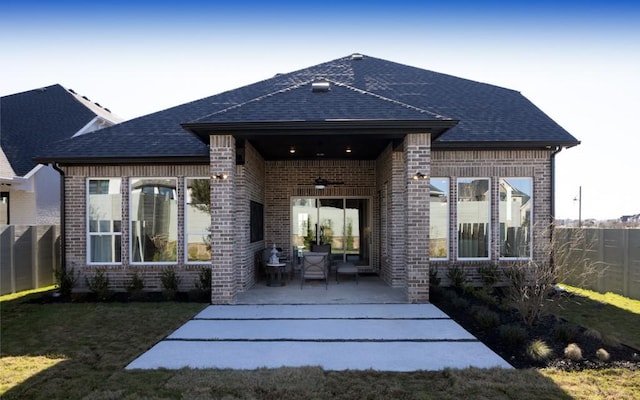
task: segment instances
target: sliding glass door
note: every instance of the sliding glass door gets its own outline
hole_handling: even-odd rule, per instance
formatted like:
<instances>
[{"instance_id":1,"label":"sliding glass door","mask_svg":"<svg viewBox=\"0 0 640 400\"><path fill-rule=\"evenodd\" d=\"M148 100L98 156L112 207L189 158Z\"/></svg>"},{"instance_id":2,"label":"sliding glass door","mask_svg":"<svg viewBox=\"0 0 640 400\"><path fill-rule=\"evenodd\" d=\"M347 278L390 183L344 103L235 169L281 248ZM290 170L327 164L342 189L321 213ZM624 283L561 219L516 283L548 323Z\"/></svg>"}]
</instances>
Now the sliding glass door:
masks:
<instances>
[{"instance_id":1,"label":"sliding glass door","mask_svg":"<svg viewBox=\"0 0 640 400\"><path fill-rule=\"evenodd\" d=\"M333 262L348 261L360 266L370 266L371 227L370 220L370 200L362 198L292 198L292 245L300 251L310 251L313 244L330 244Z\"/></svg>"}]
</instances>

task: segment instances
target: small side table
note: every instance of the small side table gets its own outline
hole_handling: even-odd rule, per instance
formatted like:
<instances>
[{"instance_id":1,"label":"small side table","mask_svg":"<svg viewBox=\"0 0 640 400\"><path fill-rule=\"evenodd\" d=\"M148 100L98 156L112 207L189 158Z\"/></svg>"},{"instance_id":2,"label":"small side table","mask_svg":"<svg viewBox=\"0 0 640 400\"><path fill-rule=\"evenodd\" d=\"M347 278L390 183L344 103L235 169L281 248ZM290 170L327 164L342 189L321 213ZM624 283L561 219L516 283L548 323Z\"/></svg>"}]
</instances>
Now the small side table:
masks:
<instances>
[{"instance_id":1,"label":"small side table","mask_svg":"<svg viewBox=\"0 0 640 400\"><path fill-rule=\"evenodd\" d=\"M356 284L359 284L358 279L358 267L353 264L354 263L348 262L341 262L336 265L336 282L339 283L339 275L342 274L355 275Z\"/></svg>"},{"instance_id":2,"label":"small side table","mask_svg":"<svg viewBox=\"0 0 640 400\"><path fill-rule=\"evenodd\" d=\"M274 264L270 263L266 263L266 268L269 275L269 279L266 286L285 286L286 282L282 278L283 273L286 267L286 263L278 263Z\"/></svg>"}]
</instances>

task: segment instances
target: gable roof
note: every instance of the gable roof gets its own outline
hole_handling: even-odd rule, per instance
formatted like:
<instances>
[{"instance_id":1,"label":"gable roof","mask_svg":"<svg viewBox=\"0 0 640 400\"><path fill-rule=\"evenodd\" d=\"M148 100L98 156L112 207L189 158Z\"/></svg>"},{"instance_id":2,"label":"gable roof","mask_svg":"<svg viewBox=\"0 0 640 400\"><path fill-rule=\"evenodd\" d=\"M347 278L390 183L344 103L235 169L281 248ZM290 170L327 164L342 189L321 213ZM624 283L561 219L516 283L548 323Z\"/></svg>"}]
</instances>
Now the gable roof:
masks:
<instances>
[{"instance_id":1,"label":"gable roof","mask_svg":"<svg viewBox=\"0 0 640 400\"><path fill-rule=\"evenodd\" d=\"M103 120L116 122L121 120L109 111L70 90L65 89L58 84L11 95L0 97L0 144L12 168L17 176L24 176L38 164L33 161L33 157L43 152L54 142L72 137L99 115Z\"/></svg>"},{"instance_id":2,"label":"gable roof","mask_svg":"<svg viewBox=\"0 0 640 400\"><path fill-rule=\"evenodd\" d=\"M577 140L523 96L516 91L366 56L348 56L300 70L275 76L269 79L128 121L102 130L97 134L87 134L64 142L52 148L40 157L41 161L92 162L120 160L143 162L150 159L209 160L207 135L219 129L266 129L270 125L290 127L319 126L337 121L350 123L368 121L374 125L385 120L388 127L395 121L413 121L416 127L440 127L433 148L516 147L521 148L568 147L580 144ZM313 92L310 87L320 79L329 83L329 91L324 93ZM192 136L185 128L197 134Z\"/></svg>"}]
</instances>

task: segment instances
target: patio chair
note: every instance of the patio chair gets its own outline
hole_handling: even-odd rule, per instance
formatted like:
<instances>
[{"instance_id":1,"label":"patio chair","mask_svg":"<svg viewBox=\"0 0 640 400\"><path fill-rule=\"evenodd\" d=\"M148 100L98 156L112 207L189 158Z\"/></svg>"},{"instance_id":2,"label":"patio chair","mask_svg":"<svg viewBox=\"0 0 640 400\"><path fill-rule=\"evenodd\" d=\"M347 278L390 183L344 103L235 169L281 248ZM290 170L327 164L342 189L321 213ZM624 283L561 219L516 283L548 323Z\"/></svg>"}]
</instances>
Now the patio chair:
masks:
<instances>
[{"instance_id":1,"label":"patio chair","mask_svg":"<svg viewBox=\"0 0 640 400\"><path fill-rule=\"evenodd\" d=\"M303 258L301 274L301 290L306 279L314 279L319 280L323 279L325 282L325 289L328 289L328 261L327 263L328 253L321 253L312 252L308 253L304 253Z\"/></svg>"},{"instance_id":2,"label":"patio chair","mask_svg":"<svg viewBox=\"0 0 640 400\"><path fill-rule=\"evenodd\" d=\"M316 244L312 244L311 247L311 252L322 253L326 253L327 255L327 260L326 260L329 273L331 273L333 264L331 249L331 245L329 244L322 244L320 245Z\"/></svg>"}]
</instances>

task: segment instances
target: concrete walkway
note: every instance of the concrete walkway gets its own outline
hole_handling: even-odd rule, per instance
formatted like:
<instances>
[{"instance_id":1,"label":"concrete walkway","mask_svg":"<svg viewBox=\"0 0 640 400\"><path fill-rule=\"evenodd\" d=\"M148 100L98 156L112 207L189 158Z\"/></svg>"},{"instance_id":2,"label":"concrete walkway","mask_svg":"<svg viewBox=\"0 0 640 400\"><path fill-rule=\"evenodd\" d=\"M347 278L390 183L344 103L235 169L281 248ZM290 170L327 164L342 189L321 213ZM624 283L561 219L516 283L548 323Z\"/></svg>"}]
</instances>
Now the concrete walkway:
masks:
<instances>
[{"instance_id":1,"label":"concrete walkway","mask_svg":"<svg viewBox=\"0 0 640 400\"><path fill-rule=\"evenodd\" d=\"M313 366L319 366L326 370L364 370L368 369L388 371L440 370L446 368L463 368L471 366L482 368L496 367L509 368L512 367L433 305L427 304L340 304L304 305L246 305L210 306L128 365L126 369L177 369L185 367L197 368L244 369Z\"/></svg>"}]
</instances>

